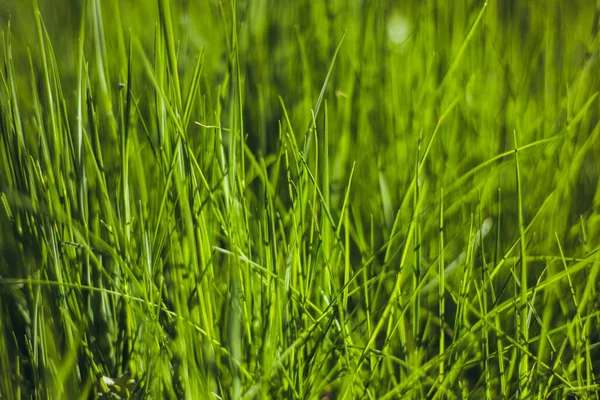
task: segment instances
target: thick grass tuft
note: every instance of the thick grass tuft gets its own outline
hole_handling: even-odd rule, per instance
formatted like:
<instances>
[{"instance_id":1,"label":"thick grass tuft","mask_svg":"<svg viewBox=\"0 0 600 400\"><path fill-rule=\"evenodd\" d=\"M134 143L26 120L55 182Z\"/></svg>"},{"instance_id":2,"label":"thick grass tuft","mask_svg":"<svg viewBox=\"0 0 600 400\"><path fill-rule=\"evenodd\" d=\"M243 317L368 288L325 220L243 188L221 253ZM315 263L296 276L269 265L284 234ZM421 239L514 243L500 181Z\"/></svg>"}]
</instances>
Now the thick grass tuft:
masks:
<instances>
[{"instance_id":1,"label":"thick grass tuft","mask_svg":"<svg viewBox=\"0 0 600 400\"><path fill-rule=\"evenodd\" d=\"M600 390L600 309L598 287L600 232L600 123L599 7L593 2L531 1L385 2L337 1L255 2L129 2L90 0L79 2L9 1L0 12L1 47L0 92L0 398L309 399L597 398Z\"/></svg>"}]
</instances>

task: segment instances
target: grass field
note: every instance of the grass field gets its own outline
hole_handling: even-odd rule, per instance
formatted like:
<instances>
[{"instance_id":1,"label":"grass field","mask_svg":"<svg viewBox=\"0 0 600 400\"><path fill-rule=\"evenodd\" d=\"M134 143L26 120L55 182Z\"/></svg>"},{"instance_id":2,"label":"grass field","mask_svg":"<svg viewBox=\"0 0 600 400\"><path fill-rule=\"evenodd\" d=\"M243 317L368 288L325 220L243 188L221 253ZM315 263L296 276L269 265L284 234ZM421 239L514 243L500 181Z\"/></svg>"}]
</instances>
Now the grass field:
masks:
<instances>
[{"instance_id":1,"label":"grass field","mask_svg":"<svg viewBox=\"0 0 600 400\"><path fill-rule=\"evenodd\" d=\"M193 1L6 0L1 8L0 135L0 398L281 399L424 399L599 398L600 372L600 163L600 5L593 1L367 1L315 0Z\"/></svg>"}]
</instances>

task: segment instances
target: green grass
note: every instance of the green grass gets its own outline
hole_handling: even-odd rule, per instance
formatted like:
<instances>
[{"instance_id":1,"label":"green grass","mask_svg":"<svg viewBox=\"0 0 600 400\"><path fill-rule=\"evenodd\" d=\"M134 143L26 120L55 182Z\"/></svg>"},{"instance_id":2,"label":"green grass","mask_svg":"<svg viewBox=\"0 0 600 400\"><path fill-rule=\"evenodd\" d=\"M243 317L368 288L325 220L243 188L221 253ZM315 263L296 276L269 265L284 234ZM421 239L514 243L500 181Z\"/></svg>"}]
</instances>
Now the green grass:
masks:
<instances>
[{"instance_id":1,"label":"green grass","mask_svg":"<svg viewBox=\"0 0 600 400\"><path fill-rule=\"evenodd\" d=\"M113 0L9 2L0 11L2 38L0 92L0 398L166 398L213 399L294 398L311 399L598 398L600 362L599 250L600 246L600 100L600 9L591 1L457 1L451 8L444 2L293 1L121 2Z\"/></svg>"}]
</instances>

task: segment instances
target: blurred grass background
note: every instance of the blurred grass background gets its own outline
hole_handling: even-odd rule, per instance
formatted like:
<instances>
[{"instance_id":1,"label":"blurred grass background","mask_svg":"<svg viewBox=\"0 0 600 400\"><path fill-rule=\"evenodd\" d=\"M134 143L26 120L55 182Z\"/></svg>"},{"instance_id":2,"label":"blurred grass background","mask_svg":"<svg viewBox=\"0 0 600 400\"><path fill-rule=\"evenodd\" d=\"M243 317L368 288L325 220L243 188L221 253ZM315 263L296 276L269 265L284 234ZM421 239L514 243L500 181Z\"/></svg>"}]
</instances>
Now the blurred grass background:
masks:
<instances>
[{"instance_id":1,"label":"blurred grass background","mask_svg":"<svg viewBox=\"0 0 600 400\"><path fill-rule=\"evenodd\" d=\"M474 396L480 398L594 396L597 390L598 329L599 157L599 5L590 1L459 1L451 6L443 2L344 1L63 1L4 1L0 16L2 35L0 182L0 258L2 325L0 394L6 398L118 397L193 398L449 398Z\"/></svg>"}]
</instances>

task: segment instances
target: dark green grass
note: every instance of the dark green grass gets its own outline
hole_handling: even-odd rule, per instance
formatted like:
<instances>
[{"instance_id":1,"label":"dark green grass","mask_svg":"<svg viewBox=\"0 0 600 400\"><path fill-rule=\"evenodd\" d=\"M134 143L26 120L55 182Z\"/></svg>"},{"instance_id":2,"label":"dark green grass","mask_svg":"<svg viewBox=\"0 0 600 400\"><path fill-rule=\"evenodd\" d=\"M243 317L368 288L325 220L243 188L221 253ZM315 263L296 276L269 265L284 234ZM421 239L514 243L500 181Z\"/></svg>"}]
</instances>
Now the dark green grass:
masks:
<instances>
[{"instance_id":1,"label":"dark green grass","mask_svg":"<svg viewBox=\"0 0 600 400\"><path fill-rule=\"evenodd\" d=\"M369 2L315 1L279 2L128 2L90 0L81 2L8 2L0 13L2 44L0 78L0 398L369 398L597 398L600 351L598 288L600 229L599 50L600 9L588 1L481 2Z\"/></svg>"}]
</instances>

